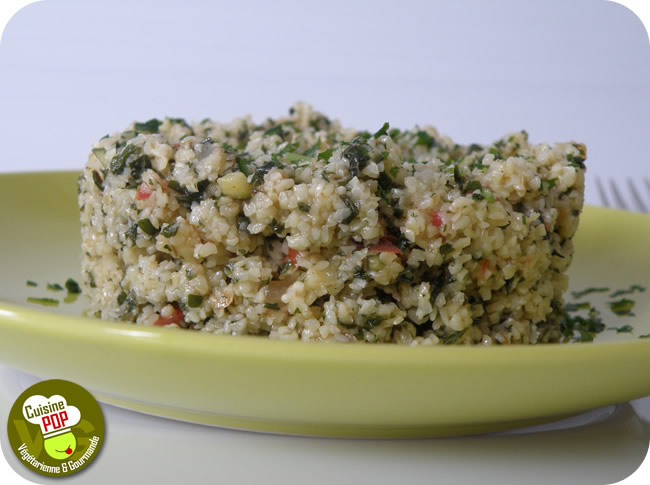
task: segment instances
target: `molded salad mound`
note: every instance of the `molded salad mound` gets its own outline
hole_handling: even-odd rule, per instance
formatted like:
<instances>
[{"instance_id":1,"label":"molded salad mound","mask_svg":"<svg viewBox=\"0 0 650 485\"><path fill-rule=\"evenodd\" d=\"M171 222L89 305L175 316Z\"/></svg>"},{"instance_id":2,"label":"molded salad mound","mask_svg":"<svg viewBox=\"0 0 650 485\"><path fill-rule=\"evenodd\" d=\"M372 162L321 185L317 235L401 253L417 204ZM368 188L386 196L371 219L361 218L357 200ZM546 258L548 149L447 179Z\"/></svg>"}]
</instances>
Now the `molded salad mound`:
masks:
<instances>
[{"instance_id":1,"label":"molded salad mound","mask_svg":"<svg viewBox=\"0 0 650 485\"><path fill-rule=\"evenodd\" d=\"M254 334L272 338L348 342L391 342L410 345L542 343L562 340L563 292L568 288L566 272L573 254L572 240L583 204L585 147L577 143L530 145L526 131L510 134L489 145L461 146L427 126L402 131L385 123L374 132L350 130L299 102L284 117L255 124L248 116L223 124L206 119L192 124L175 117L132 124L126 131L102 138L95 144L79 183L82 230L83 291L90 299L89 313L107 319L233 335Z\"/></svg>"}]
</instances>

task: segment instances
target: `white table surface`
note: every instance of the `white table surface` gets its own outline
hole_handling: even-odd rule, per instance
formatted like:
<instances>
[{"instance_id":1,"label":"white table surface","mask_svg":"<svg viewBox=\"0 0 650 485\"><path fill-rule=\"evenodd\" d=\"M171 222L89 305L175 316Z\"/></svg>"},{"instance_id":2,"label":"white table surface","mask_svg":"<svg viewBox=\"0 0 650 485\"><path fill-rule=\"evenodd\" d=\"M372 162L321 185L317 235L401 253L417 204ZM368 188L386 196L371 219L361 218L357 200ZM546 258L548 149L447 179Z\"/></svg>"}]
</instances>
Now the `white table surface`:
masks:
<instances>
[{"instance_id":1,"label":"white table surface","mask_svg":"<svg viewBox=\"0 0 650 485\"><path fill-rule=\"evenodd\" d=\"M281 0L255 4L154 1L131 2L102 0L94 2L67 1L35 3L17 14L5 30L0 47L0 172L82 168L91 144L103 134L123 129L130 121L165 115L226 120L250 112L256 119L283 114L295 100L305 100L349 126L372 129L387 120L400 127L431 123L462 143L486 143L504 134L526 128L533 142L575 140L588 144L587 204L601 205L594 183L597 176L620 181L650 175L648 141L650 119L650 44L637 17L617 4L585 0L532 2L505 1L404 2L400 8L390 1L300 3ZM99 459L85 472L66 480L81 483L164 483L218 481L226 483L365 482L370 478L376 483L516 483L602 483L612 483L632 473L649 448L650 396L633 403L598 411L563 426L582 425L555 431L446 439L398 441L313 439L255 434L191 425L139 414L104 405L108 437ZM34 379L10 368L0 366L0 415L5 416L13 400ZM14 461L13 465L22 475L27 472Z\"/></svg>"}]
</instances>

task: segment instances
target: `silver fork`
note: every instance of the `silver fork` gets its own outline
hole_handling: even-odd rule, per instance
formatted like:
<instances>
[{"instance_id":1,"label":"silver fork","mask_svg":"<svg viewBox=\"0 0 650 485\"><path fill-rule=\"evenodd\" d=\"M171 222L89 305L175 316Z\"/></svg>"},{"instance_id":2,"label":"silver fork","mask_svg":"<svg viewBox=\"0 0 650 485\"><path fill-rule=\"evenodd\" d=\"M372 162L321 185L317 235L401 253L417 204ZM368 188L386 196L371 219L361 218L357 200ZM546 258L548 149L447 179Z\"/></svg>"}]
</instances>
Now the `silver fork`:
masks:
<instances>
[{"instance_id":1,"label":"silver fork","mask_svg":"<svg viewBox=\"0 0 650 485\"><path fill-rule=\"evenodd\" d=\"M628 191L619 187L614 179L602 179L597 176L596 183L600 198L604 206L618 208L626 210L648 213L650 212L650 183L650 179L646 178L640 178L636 180L641 187L639 190L634 181L630 178L626 179ZM626 192L630 195L627 200L622 194ZM644 201L643 193L647 194Z\"/></svg>"}]
</instances>

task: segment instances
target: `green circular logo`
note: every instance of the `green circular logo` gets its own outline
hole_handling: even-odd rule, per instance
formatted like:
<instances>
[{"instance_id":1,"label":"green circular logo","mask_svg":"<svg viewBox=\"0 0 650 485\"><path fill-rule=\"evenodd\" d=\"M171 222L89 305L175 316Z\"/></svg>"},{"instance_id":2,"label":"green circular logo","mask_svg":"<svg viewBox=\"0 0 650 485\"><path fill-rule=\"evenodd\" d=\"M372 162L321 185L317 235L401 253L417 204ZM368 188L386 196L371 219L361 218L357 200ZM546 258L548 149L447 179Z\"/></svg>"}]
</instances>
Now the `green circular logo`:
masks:
<instances>
[{"instance_id":1,"label":"green circular logo","mask_svg":"<svg viewBox=\"0 0 650 485\"><path fill-rule=\"evenodd\" d=\"M75 383L63 380L46 380L33 385L23 392L13 405L8 417L8 433L11 449L26 467L40 474L48 476L67 476L78 472L87 466L97 455L104 440L104 422L103 415L98 403L90 393Z\"/></svg>"}]
</instances>

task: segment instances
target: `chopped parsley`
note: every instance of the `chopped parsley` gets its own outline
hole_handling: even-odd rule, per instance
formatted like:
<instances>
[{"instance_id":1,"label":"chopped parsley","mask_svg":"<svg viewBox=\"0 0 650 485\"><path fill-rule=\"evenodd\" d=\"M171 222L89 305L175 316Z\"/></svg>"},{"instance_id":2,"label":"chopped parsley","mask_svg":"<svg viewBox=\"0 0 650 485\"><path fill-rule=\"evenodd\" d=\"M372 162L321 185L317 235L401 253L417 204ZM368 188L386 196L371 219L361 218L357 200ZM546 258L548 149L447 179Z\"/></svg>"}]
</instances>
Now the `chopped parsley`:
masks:
<instances>
[{"instance_id":1,"label":"chopped parsley","mask_svg":"<svg viewBox=\"0 0 650 485\"><path fill-rule=\"evenodd\" d=\"M581 298L586 295L592 293L599 293L606 292L610 291L610 288L604 287L590 287L580 291L571 292L573 298L577 299Z\"/></svg>"},{"instance_id":2,"label":"chopped parsley","mask_svg":"<svg viewBox=\"0 0 650 485\"><path fill-rule=\"evenodd\" d=\"M426 132L421 130L416 132L417 138L415 144L417 146L424 146L429 149L430 149L436 145L436 141L435 138Z\"/></svg>"},{"instance_id":3,"label":"chopped parsley","mask_svg":"<svg viewBox=\"0 0 650 485\"><path fill-rule=\"evenodd\" d=\"M79 294L81 293L81 289L79 285L74 279L70 278L68 278L65 283L65 287L69 294Z\"/></svg>"},{"instance_id":4,"label":"chopped parsley","mask_svg":"<svg viewBox=\"0 0 650 485\"><path fill-rule=\"evenodd\" d=\"M40 298L28 297L26 301L30 303L39 304L45 306L57 306L59 305L59 301L58 299L48 298Z\"/></svg>"},{"instance_id":5,"label":"chopped parsley","mask_svg":"<svg viewBox=\"0 0 650 485\"><path fill-rule=\"evenodd\" d=\"M632 294L637 291L642 292L646 291L646 288L636 284L632 284L628 289L621 289L614 292L609 295L609 296L613 298L619 296L628 294Z\"/></svg>"},{"instance_id":6,"label":"chopped parsley","mask_svg":"<svg viewBox=\"0 0 650 485\"><path fill-rule=\"evenodd\" d=\"M177 233L179 228L179 224L178 223L174 223L172 224L167 224L162 227L161 233L164 237L169 238L174 237Z\"/></svg>"},{"instance_id":7,"label":"chopped parsley","mask_svg":"<svg viewBox=\"0 0 650 485\"><path fill-rule=\"evenodd\" d=\"M317 160L323 160L328 161L331 157L334 151L333 149L328 149L318 154Z\"/></svg>"},{"instance_id":8,"label":"chopped parsley","mask_svg":"<svg viewBox=\"0 0 650 485\"><path fill-rule=\"evenodd\" d=\"M149 219L143 219L137 222L137 224L140 229L145 233L152 236L156 234L158 230L154 226Z\"/></svg>"},{"instance_id":9,"label":"chopped parsley","mask_svg":"<svg viewBox=\"0 0 650 485\"><path fill-rule=\"evenodd\" d=\"M398 175L400 171L401 167L399 166L393 166L389 171L390 175L394 178L396 178Z\"/></svg>"},{"instance_id":10,"label":"chopped parsley","mask_svg":"<svg viewBox=\"0 0 650 485\"><path fill-rule=\"evenodd\" d=\"M202 304L203 300L203 296L194 294L189 294L187 299L187 303L190 308L196 308L200 306Z\"/></svg>"},{"instance_id":11,"label":"chopped parsley","mask_svg":"<svg viewBox=\"0 0 650 485\"><path fill-rule=\"evenodd\" d=\"M133 125L136 132L147 133L158 133L159 128L162 123L160 120L154 118L144 122L137 122ZM172 121L174 120L169 119Z\"/></svg>"},{"instance_id":12,"label":"chopped parsley","mask_svg":"<svg viewBox=\"0 0 650 485\"><path fill-rule=\"evenodd\" d=\"M343 152L343 157L348 161L350 173L353 177L359 175L359 172L365 168L369 159L368 150L364 144L353 144Z\"/></svg>"},{"instance_id":13,"label":"chopped parsley","mask_svg":"<svg viewBox=\"0 0 650 485\"><path fill-rule=\"evenodd\" d=\"M63 289L63 288L60 284L56 283L47 283L46 285L46 289L52 291L62 291Z\"/></svg>"},{"instance_id":14,"label":"chopped parsley","mask_svg":"<svg viewBox=\"0 0 650 485\"><path fill-rule=\"evenodd\" d=\"M136 154L140 151L140 148L133 144L127 144L112 160L110 164L110 168L111 172L115 175L119 175L123 172L126 165L126 162L129 157Z\"/></svg>"},{"instance_id":15,"label":"chopped parsley","mask_svg":"<svg viewBox=\"0 0 650 485\"><path fill-rule=\"evenodd\" d=\"M624 325L620 327L608 327L607 330L615 330L617 334L620 333L632 333L633 329L632 325L627 324L629 325Z\"/></svg>"},{"instance_id":16,"label":"chopped parsley","mask_svg":"<svg viewBox=\"0 0 650 485\"><path fill-rule=\"evenodd\" d=\"M463 336L467 330L468 329L465 329L458 331L448 336L443 339L442 343L446 345L450 345L454 344L460 340Z\"/></svg>"},{"instance_id":17,"label":"chopped parsley","mask_svg":"<svg viewBox=\"0 0 650 485\"><path fill-rule=\"evenodd\" d=\"M281 137L283 136L282 125L278 124L266 130L263 134L265 136L279 135Z\"/></svg>"},{"instance_id":18,"label":"chopped parsley","mask_svg":"<svg viewBox=\"0 0 650 485\"><path fill-rule=\"evenodd\" d=\"M445 259L447 255L451 253L453 250L453 246L449 243L444 243L444 244L440 246L439 251L443 258L444 259Z\"/></svg>"},{"instance_id":19,"label":"chopped parsley","mask_svg":"<svg viewBox=\"0 0 650 485\"><path fill-rule=\"evenodd\" d=\"M590 304L587 302L581 302L577 303L567 303L565 306L565 311L568 312L575 312L579 310L587 309L588 310L590 308Z\"/></svg>"},{"instance_id":20,"label":"chopped parsley","mask_svg":"<svg viewBox=\"0 0 650 485\"><path fill-rule=\"evenodd\" d=\"M27 280L26 283L27 286L33 287L37 287L38 285L37 283L31 280Z\"/></svg>"},{"instance_id":21,"label":"chopped parsley","mask_svg":"<svg viewBox=\"0 0 650 485\"><path fill-rule=\"evenodd\" d=\"M278 304L274 303L265 303L264 306L265 308L273 310L279 310L280 308Z\"/></svg>"},{"instance_id":22,"label":"chopped parsley","mask_svg":"<svg viewBox=\"0 0 650 485\"><path fill-rule=\"evenodd\" d=\"M609 302L610 308L612 312L619 316L631 316L635 315L630 311L634 308L635 301L624 298L613 302Z\"/></svg>"}]
</instances>

